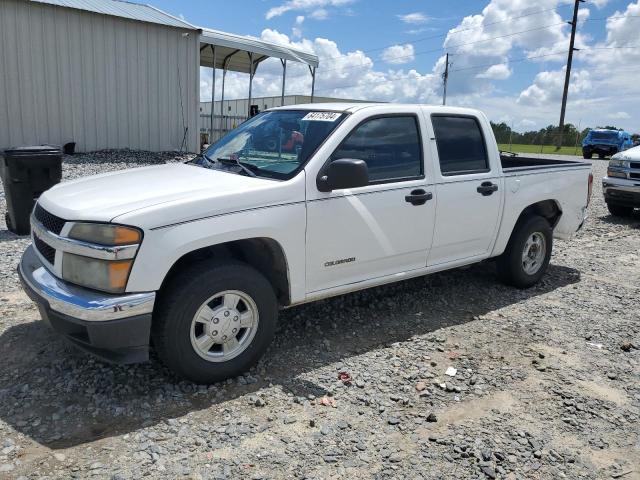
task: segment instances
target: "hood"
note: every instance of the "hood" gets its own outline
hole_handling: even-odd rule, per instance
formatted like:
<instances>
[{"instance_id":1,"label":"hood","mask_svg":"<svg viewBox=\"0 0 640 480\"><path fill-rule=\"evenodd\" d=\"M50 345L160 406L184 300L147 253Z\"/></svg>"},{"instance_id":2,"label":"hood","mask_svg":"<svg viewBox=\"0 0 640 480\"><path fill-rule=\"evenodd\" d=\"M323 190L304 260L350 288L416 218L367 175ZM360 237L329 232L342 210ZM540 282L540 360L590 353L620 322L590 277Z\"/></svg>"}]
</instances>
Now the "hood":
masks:
<instances>
[{"instance_id":1,"label":"hood","mask_svg":"<svg viewBox=\"0 0 640 480\"><path fill-rule=\"evenodd\" d=\"M637 146L616 154L610 159L621 160L640 161L640 146Z\"/></svg>"},{"instance_id":2,"label":"hood","mask_svg":"<svg viewBox=\"0 0 640 480\"><path fill-rule=\"evenodd\" d=\"M219 197L234 194L245 193L249 190L272 189L281 182L271 180L246 176L184 164L169 164L125 170L88 177L56 185L42 195L38 201L43 208L60 217L69 220L101 221L107 222L128 213L171 202L180 203L196 198Z\"/></svg>"}]
</instances>

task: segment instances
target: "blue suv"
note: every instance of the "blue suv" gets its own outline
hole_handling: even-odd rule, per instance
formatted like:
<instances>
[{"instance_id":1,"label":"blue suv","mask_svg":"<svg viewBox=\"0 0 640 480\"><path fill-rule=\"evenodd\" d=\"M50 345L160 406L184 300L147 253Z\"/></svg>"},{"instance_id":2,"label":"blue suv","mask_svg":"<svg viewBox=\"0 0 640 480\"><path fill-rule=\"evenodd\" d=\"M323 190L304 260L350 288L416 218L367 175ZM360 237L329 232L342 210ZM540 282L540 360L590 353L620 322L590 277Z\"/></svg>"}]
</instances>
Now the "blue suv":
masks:
<instances>
[{"instance_id":1,"label":"blue suv","mask_svg":"<svg viewBox=\"0 0 640 480\"><path fill-rule=\"evenodd\" d=\"M608 156L612 156L619 152L626 150L633 147L633 142L630 134L624 131L600 129L594 129L589 131L582 143L583 157L590 160L595 153L602 159Z\"/></svg>"}]
</instances>

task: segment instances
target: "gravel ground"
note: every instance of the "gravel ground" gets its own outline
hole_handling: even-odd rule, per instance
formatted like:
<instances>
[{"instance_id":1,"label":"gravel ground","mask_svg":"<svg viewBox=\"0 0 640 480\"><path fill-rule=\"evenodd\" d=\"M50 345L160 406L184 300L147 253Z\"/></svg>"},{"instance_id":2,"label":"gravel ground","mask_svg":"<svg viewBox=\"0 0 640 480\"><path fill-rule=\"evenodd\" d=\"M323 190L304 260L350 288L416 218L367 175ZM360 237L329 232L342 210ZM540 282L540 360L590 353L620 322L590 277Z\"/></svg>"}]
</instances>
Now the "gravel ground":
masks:
<instances>
[{"instance_id":1,"label":"gravel ground","mask_svg":"<svg viewBox=\"0 0 640 480\"><path fill-rule=\"evenodd\" d=\"M583 478L640 479L640 331L638 301L640 290L640 216L622 220L608 216L599 184L607 163L594 160L595 189L588 223L574 241L557 241L548 273L539 285L523 292L498 284L492 263L437 274L283 311L276 341L258 368L239 378L208 387L177 381L154 359L146 364L124 367L106 365L71 348L38 321L38 312L19 289L14 267L28 240L0 231L0 449L0 477L15 478L222 478L485 478L530 479ZM145 155L123 152L66 158L63 176L70 178L107 170L175 160L172 156ZM453 377L445 373L451 366L457 370Z\"/></svg>"}]
</instances>

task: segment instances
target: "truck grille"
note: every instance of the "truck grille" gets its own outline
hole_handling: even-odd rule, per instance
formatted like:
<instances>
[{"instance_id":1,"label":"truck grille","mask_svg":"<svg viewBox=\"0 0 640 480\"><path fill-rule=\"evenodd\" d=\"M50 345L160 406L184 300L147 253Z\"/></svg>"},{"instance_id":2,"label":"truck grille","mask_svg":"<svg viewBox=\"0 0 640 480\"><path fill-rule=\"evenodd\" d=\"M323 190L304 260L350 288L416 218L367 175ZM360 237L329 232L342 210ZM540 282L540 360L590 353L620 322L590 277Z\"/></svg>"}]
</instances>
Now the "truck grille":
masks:
<instances>
[{"instance_id":1,"label":"truck grille","mask_svg":"<svg viewBox=\"0 0 640 480\"><path fill-rule=\"evenodd\" d=\"M44 228L58 235L61 233L63 227L66 222L65 220L54 215L50 213L44 209L37 203L35 208L34 213L35 218L42 224Z\"/></svg>"},{"instance_id":2,"label":"truck grille","mask_svg":"<svg viewBox=\"0 0 640 480\"><path fill-rule=\"evenodd\" d=\"M34 244L36 248L43 257L53 266L55 259L56 250L43 241L38 237L34 233L33 238Z\"/></svg>"},{"instance_id":3,"label":"truck grille","mask_svg":"<svg viewBox=\"0 0 640 480\"><path fill-rule=\"evenodd\" d=\"M640 169L640 162L630 162L630 168L633 169Z\"/></svg>"},{"instance_id":4,"label":"truck grille","mask_svg":"<svg viewBox=\"0 0 640 480\"><path fill-rule=\"evenodd\" d=\"M630 172L629 174L629 178L632 179L640 179L640 173Z\"/></svg>"}]
</instances>

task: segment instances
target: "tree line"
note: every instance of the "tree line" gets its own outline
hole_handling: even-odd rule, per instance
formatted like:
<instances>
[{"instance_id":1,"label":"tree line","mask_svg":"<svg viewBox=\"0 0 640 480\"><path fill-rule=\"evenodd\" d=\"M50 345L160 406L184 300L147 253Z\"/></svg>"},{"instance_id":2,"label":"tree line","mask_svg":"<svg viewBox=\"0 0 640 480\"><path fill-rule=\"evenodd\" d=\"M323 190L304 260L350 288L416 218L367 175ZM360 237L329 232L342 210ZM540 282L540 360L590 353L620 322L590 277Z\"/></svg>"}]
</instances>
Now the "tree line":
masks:
<instances>
[{"instance_id":1,"label":"tree line","mask_svg":"<svg viewBox=\"0 0 640 480\"><path fill-rule=\"evenodd\" d=\"M490 122L498 143L503 144L546 145L556 145L560 134L558 126L550 125L537 131L517 132L504 122L498 123ZM586 128L580 131L572 124L568 123L564 127L562 134L562 146L566 146L571 147L581 143L591 128ZM615 126L598 126L597 128L616 130L624 130ZM637 133L632 135L635 142L640 142L640 134Z\"/></svg>"}]
</instances>

